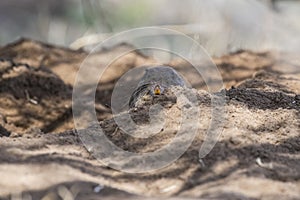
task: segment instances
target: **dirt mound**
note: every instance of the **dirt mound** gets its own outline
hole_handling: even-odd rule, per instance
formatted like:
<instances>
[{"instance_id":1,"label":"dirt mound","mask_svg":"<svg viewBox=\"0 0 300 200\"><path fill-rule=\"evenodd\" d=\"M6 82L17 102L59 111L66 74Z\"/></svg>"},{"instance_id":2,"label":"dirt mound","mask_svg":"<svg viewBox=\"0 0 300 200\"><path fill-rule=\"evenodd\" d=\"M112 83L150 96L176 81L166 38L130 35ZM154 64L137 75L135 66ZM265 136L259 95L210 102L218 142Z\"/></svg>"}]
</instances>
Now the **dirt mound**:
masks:
<instances>
[{"instance_id":1,"label":"dirt mound","mask_svg":"<svg viewBox=\"0 0 300 200\"><path fill-rule=\"evenodd\" d=\"M10 59L4 59L0 62L1 72L1 77L0 82L1 86L0 91L0 102L2 122L2 126L7 129L10 133L14 132L16 134L26 132L33 128L38 128L45 132L51 131L59 126L61 119L70 117L71 111L71 102L70 102L72 91L71 86L66 84L55 74L46 68L41 67L37 68L32 67L27 64L20 63L16 63Z\"/></svg>"},{"instance_id":2,"label":"dirt mound","mask_svg":"<svg viewBox=\"0 0 300 200\"><path fill-rule=\"evenodd\" d=\"M106 67L102 64L119 53L120 51L131 50L132 46L122 44L115 47L113 51L103 50L99 53L95 53L89 56L86 52L80 51L75 51L46 44L26 39L22 39L14 43L6 46L0 49L0 66L1 86L0 91L1 105L1 115L3 119L2 125L10 132L21 133L28 132L32 128L39 128L43 133L54 132L60 132L74 128L72 117L71 105L72 101L72 89L76 76L76 74L84 58L91 68ZM114 82L124 73L130 69L152 61L146 57L136 52L127 54L117 61L111 64L101 80L97 89L96 100L96 107L99 119L100 120L104 119L110 116L110 110L105 107L105 105L110 105L110 98L114 86Z\"/></svg>"},{"instance_id":3,"label":"dirt mound","mask_svg":"<svg viewBox=\"0 0 300 200\"><path fill-rule=\"evenodd\" d=\"M258 53L242 51L214 59L223 78L225 87L223 91L225 102L225 117L223 131L213 149L206 157L199 159L199 151L211 122L211 98L219 93L211 94L205 91L206 87L201 77L197 76L190 64L182 60L175 60L168 64L172 66L188 80L195 89L190 89L197 95L196 106L200 109L199 128L192 144L178 160L164 168L150 173L130 174L118 171L104 165L92 156L83 145L79 131L74 130L71 106L72 91L76 74L84 59L90 68L101 67L106 68L105 63L125 49L133 49L130 45L123 44L110 49L104 49L89 56L86 52L69 50L29 40L21 40L0 49L0 117L0 198L7 199L21 197L35 199L115 199L119 198L130 199L148 199L143 196L156 196L150 199L164 198L169 199L191 199L195 198L218 199L299 199L300 189L300 66L294 55L279 53ZM176 135L182 106L179 102L161 97L152 102L162 104L165 113L170 119L159 133L146 139L132 137L119 128L112 116L109 108L111 95L114 85L120 76L130 69L143 65L155 63L153 59L133 51L112 62L98 85L95 102L96 114L107 138L121 149L133 152L153 152L170 143ZM149 125L149 104L130 110L131 117L140 125ZM184 131L183 140L188 137L195 124L189 124Z\"/></svg>"}]
</instances>

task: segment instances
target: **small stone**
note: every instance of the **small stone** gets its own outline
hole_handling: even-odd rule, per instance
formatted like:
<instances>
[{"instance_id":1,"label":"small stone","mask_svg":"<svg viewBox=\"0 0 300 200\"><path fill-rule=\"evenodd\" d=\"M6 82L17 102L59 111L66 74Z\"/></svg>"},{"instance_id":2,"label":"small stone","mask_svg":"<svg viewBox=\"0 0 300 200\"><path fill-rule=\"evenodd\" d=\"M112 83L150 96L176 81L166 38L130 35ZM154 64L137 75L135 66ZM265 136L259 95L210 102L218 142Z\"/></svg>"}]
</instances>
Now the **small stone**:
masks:
<instances>
[{"instance_id":1,"label":"small stone","mask_svg":"<svg viewBox=\"0 0 300 200\"><path fill-rule=\"evenodd\" d=\"M105 187L101 185L96 185L98 186L94 187L93 191L96 193L98 193Z\"/></svg>"},{"instance_id":2,"label":"small stone","mask_svg":"<svg viewBox=\"0 0 300 200\"><path fill-rule=\"evenodd\" d=\"M1 125L0 126L0 137L5 136L7 137L10 136L11 133L7 130Z\"/></svg>"}]
</instances>

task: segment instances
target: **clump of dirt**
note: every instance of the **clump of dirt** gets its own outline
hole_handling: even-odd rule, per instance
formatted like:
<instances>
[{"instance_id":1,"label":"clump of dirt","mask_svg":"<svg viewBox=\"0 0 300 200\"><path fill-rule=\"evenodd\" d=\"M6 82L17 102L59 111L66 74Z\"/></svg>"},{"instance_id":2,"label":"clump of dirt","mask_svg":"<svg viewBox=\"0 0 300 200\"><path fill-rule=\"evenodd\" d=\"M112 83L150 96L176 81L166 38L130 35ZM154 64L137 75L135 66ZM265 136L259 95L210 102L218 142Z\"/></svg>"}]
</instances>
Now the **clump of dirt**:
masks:
<instances>
[{"instance_id":1,"label":"clump of dirt","mask_svg":"<svg viewBox=\"0 0 300 200\"><path fill-rule=\"evenodd\" d=\"M72 91L76 75L83 61L91 68L107 68L106 63L121 51L131 50L132 46L124 44L108 49L93 53L87 57L88 53L83 51L75 51L24 39L0 49L0 176L0 198L7 199L18 197L37 199L61 199L67 196L74 199L112 199L116 198L131 199L148 199L158 198L175 199L203 198L212 199L299 199L300 189L300 64L291 60L295 55L271 52L258 53L246 51L240 51L214 59L224 81L224 89L215 93L209 93L202 89L207 89L201 77L197 76L190 64L178 59L166 64L172 66L189 81L194 89L177 89L179 93L195 94L196 98L192 108L187 102L189 98L179 101L171 96L160 96L144 102L129 111L129 117L124 113L117 114L123 120L131 118L139 126L148 126L151 122L149 114L150 107L158 103L163 107L163 112L166 122L161 130L158 122L148 128L160 130L156 134L146 138L138 138L127 134L119 125L113 117L109 108L111 95L113 88L119 77L127 71L139 66L153 64L155 60L133 51L112 62L97 86L95 105L97 117L100 122L82 130L74 130L71 105ZM168 145L177 135L183 110L200 110L196 122L187 123L177 147L190 137L191 132L197 127L197 134L192 143L179 159L164 168L152 172L133 174L123 172L104 165L90 154L95 150L87 148L83 145L84 139L82 133L90 134L94 127L101 127L106 138L122 150L138 153L154 152ZM222 133L212 151L203 158L199 158L199 149L205 140L212 121L212 108L211 98L223 96L225 104L222 125ZM221 111L213 114L221 115ZM138 134L140 129L135 127ZM95 139L91 141L98 144Z\"/></svg>"}]
</instances>

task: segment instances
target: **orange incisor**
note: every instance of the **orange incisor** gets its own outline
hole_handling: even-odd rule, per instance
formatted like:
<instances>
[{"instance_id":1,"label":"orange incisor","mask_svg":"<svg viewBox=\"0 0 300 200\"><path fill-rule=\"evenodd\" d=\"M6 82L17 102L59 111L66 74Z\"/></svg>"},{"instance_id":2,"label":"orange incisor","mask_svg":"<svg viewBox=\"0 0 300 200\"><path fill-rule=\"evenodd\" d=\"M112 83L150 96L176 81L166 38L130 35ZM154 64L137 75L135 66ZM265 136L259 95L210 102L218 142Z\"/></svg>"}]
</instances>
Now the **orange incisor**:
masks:
<instances>
[{"instance_id":1,"label":"orange incisor","mask_svg":"<svg viewBox=\"0 0 300 200\"><path fill-rule=\"evenodd\" d=\"M161 93L161 89L159 85L156 85L154 88L154 94L156 95L160 95Z\"/></svg>"}]
</instances>

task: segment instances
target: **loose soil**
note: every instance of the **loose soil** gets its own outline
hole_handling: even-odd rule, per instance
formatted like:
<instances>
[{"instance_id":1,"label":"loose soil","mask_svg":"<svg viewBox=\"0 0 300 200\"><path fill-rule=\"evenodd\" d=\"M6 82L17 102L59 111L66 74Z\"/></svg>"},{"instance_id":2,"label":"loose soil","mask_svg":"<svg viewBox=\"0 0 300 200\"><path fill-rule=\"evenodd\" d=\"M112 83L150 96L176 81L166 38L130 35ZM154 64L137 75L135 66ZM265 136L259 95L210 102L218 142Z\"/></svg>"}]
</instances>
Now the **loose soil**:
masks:
<instances>
[{"instance_id":1,"label":"loose soil","mask_svg":"<svg viewBox=\"0 0 300 200\"><path fill-rule=\"evenodd\" d=\"M225 98L223 131L211 152L205 157L199 160L198 152L203 142L211 120L211 98L218 93L209 93L203 80L186 61L177 59L167 64L173 67L189 81L194 89L189 89L197 95L197 105L201 112L199 119L199 130L192 144L178 160L162 169L146 173L132 174L119 171L106 166L96 159L86 150L74 126L72 110L72 92L77 72L84 59L91 69L107 67L103 64L109 61L125 50L131 51L133 47L125 43L108 49L103 49L90 55L82 50L76 51L26 39L21 39L0 49L0 199L67 199L235 199L300 199L300 64L299 55L277 52L260 52L240 51L213 59L221 74L224 84L223 94ZM165 106L165 111L170 119L163 130L157 134L146 139L136 138L124 133L113 120L110 108L110 101L114 85L122 75L131 69L145 65L151 65L157 63L154 59L136 51L132 51L114 61L105 72L98 85L95 100L95 107L98 120L107 137L119 147L127 151L138 152L154 152L172 141L177 131L178 119L182 108L178 102L162 98L155 101ZM149 105L131 111L132 118L139 124L149 124ZM184 134L190 134L187 129Z\"/></svg>"}]
</instances>

